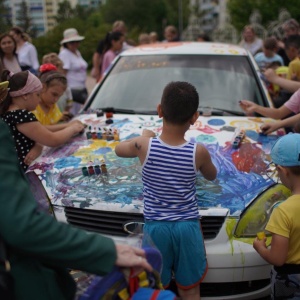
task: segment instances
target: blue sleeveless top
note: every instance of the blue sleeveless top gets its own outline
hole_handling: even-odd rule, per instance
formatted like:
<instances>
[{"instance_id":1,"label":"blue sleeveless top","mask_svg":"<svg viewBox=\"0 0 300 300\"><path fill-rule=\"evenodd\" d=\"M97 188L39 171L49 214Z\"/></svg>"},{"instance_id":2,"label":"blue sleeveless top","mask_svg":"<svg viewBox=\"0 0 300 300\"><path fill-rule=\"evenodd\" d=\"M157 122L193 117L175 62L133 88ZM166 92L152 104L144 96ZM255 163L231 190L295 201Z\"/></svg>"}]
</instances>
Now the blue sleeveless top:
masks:
<instances>
[{"instance_id":1,"label":"blue sleeveless top","mask_svg":"<svg viewBox=\"0 0 300 300\"><path fill-rule=\"evenodd\" d=\"M187 142L179 146L171 146L165 143L158 137L150 139L147 155L142 167L143 194L144 196L144 216L146 220L161 220L172 221L194 219L199 218L198 207L196 199L196 191L195 184L197 172L195 162L196 144Z\"/></svg>"}]
</instances>

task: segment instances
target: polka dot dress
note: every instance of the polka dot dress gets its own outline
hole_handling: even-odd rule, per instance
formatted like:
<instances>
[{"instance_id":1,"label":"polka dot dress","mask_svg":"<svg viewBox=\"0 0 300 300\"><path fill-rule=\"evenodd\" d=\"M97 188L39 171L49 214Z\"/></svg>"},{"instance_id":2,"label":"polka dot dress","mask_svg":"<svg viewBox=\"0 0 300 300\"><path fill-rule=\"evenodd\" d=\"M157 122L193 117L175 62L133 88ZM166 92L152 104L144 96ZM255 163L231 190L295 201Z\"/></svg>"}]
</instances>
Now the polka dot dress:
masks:
<instances>
[{"instance_id":1,"label":"polka dot dress","mask_svg":"<svg viewBox=\"0 0 300 300\"><path fill-rule=\"evenodd\" d=\"M28 167L24 162L24 160L27 154L35 144L35 142L26 136L19 132L16 125L18 124L32 122L38 122L34 114L26 110L15 110L13 111L9 111L0 116L7 124L11 129L12 135L15 141L16 149L18 157L20 164L24 171L26 171Z\"/></svg>"}]
</instances>

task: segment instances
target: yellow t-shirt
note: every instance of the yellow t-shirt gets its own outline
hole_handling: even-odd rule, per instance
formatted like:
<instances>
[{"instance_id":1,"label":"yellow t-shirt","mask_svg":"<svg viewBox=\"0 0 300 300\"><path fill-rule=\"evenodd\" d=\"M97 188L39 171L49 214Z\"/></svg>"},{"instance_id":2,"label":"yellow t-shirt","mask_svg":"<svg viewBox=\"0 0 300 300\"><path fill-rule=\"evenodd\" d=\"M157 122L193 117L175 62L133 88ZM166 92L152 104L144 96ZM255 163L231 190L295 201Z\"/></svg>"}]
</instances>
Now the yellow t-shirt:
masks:
<instances>
[{"instance_id":1,"label":"yellow t-shirt","mask_svg":"<svg viewBox=\"0 0 300 300\"><path fill-rule=\"evenodd\" d=\"M293 80L300 81L300 61L298 57L297 57L289 63L288 70L287 79L291 79ZM297 76L296 77L296 78L293 77Z\"/></svg>"},{"instance_id":2,"label":"yellow t-shirt","mask_svg":"<svg viewBox=\"0 0 300 300\"><path fill-rule=\"evenodd\" d=\"M46 114L43 110L39 104L33 112L36 117L41 124L46 125L50 125L57 124L60 120L62 118L62 114L57 104L54 104L50 109L48 113Z\"/></svg>"},{"instance_id":3,"label":"yellow t-shirt","mask_svg":"<svg viewBox=\"0 0 300 300\"><path fill-rule=\"evenodd\" d=\"M299 216L300 206L300 195L293 195L273 209L269 222L267 224L266 229L272 233L280 235L285 237L289 239L289 245L288 254L287 258L286 263L293 264L300 264L300 220Z\"/></svg>"}]
</instances>

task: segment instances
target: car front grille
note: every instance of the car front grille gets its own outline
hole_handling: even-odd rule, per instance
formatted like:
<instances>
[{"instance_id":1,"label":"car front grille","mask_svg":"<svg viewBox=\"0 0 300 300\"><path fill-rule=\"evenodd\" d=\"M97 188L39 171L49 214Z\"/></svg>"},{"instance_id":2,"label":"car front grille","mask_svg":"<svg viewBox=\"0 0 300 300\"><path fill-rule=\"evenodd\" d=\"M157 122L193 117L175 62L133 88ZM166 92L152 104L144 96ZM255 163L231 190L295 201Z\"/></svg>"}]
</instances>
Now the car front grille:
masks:
<instances>
[{"instance_id":1,"label":"car front grille","mask_svg":"<svg viewBox=\"0 0 300 300\"><path fill-rule=\"evenodd\" d=\"M201 296L204 297L228 297L234 295L240 295L257 291L265 288L270 285L270 279L263 279L261 280L246 281L238 282L226 282L222 283L218 282L212 283L208 283L202 282L200 285ZM172 280L169 289L178 294L176 284L174 280ZM266 297L265 299L270 299Z\"/></svg>"},{"instance_id":2,"label":"car front grille","mask_svg":"<svg viewBox=\"0 0 300 300\"><path fill-rule=\"evenodd\" d=\"M120 236L125 237L129 235L129 233L125 232L123 228L123 224L130 222L144 222L143 214L136 213L103 211L70 207L65 207L65 213L68 223L80 228L84 229L88 231L97 232L104 234L115 236ZM201 219L201 224L203 232L204 239L212 239L216 237L226 217L220 216L203 216Z\"/></svg>"}]
</instances>

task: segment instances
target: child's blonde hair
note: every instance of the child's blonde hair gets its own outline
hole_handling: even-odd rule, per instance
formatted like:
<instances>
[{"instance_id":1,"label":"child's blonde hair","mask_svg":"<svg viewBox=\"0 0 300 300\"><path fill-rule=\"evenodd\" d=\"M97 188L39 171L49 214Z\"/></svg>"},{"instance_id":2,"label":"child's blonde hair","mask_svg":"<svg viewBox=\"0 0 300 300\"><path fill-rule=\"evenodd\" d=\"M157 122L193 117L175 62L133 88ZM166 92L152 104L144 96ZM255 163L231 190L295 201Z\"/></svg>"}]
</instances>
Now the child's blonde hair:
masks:
<instances>
[{"instance_id":1,"label":"child's blonde hair","mask_svg":"<svg viewBox=\"0 0 300 300\"><path fill-rule=\"evenodd\" d=\"M42 64L44 64L48 63L52 64L58 68L56 69L63 69L63 63L61 59L59 58L57 53L53 52L51 53L49 53L43 56L42 60Z\"/></svg>"}]
</instances>

